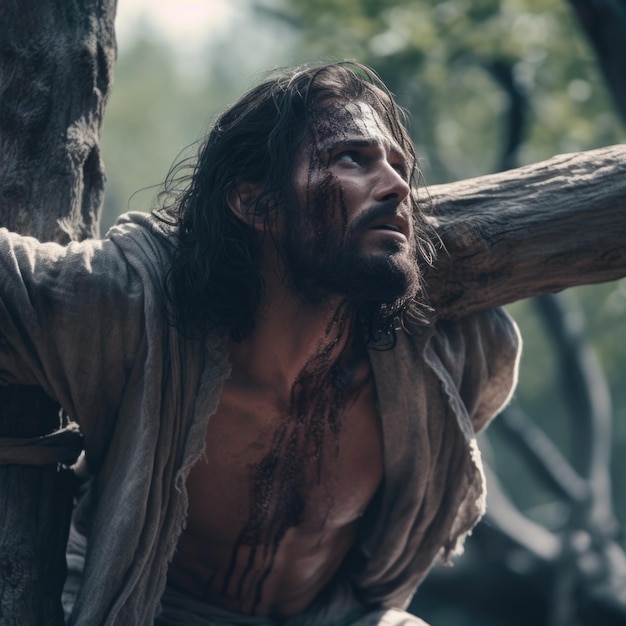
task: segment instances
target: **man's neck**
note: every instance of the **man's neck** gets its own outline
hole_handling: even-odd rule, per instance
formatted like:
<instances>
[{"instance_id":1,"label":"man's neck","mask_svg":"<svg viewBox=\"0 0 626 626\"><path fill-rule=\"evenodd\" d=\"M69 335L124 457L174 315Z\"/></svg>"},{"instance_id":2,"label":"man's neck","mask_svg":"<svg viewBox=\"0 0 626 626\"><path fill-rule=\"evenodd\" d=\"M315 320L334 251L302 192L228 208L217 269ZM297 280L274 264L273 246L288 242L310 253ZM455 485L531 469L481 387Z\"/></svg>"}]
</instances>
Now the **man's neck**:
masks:
<instances>
[{"instance_id":1,"label":"man's neck","mask_svg":"<svg viewBox=\"0 0 626 626\"><path fill-rule=\"evenodd\" d=\"M246 386L272 389L280 395L289 394L298 377L314 357L328 349L327 362L329 369L343 354L350 336L354 316L347 311L344 303L339 299L328 300L324 303L315 305L304 302L282 283L266 284L265 301L258 312L253 333L241 342L231 342L230 355L233 368L233 382Z\"/></svg>"}]
</instances>

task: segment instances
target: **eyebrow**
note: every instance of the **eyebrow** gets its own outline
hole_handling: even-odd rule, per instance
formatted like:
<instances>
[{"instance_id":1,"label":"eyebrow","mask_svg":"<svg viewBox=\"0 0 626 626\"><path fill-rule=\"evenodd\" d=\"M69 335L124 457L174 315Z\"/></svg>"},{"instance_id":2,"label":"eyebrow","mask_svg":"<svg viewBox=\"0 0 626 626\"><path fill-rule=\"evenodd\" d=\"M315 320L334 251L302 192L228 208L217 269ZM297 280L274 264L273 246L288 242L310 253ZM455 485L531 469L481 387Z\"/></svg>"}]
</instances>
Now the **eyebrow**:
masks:
<instances>
[{"instance_id":1,"label":"eyebrow","mask_svg":"<svg viewBox=\"0 0 626 626\"><path fill-rule=\"evenodd\" d=\"M387 144L385 147L389 149L394 155L399 157L408 162L408 156L395 141L388 140L382 141L372 138L356 139L335 139L333 138L320 143L319 148L320 152L328 152L340 147L369 148Z\"/></svg>"}]
</instances>

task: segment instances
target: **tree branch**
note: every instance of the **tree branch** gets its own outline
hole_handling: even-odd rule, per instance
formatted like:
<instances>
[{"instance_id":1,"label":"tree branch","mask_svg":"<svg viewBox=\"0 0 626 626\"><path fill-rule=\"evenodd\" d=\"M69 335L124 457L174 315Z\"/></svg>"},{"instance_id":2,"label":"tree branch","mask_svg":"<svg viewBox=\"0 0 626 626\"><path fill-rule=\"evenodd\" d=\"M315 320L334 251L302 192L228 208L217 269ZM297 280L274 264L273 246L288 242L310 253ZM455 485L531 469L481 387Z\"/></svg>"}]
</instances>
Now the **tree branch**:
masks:
<instances>
[{"instance_id":1,"label":"tree branch","mask_svg":"<svg viewBox=\"0 0 626 626\"><path fill-rule=\"evenodd\" d=\"M452 318L540 294L554 292L576 285L614 280L626 275L626 146L618 145L587 152L561 155L540 163L497 174L431 187L428 192L434 212L432 224L443 247L434 266L426 270L426 284L431 303L441 317Z\"/></svg>"},{"instance_id":2,"label":"tree branch","mask_svg":"<svg viewBox=\"0 0 626 626\"><path fill-rule=\"evenodd\" d=\"M493 426L506 436L510 444L522 457L531 471L536 475L542 483L557 493L558 497L565 498L570 502L585 503L589 500L589 489L585 481L577 475L560 451L541 429L531 420L519 406L512 404L494 422Z\"/></svg>"},{"instance_id":3,"label":"tree branch","mask_svg":"<svg viewBox=\"0 0 626 626\"><path fill-rule=\"evenodd\" d=\"M572 464L588 483L591 497L584 507L579 507L579 513L589 517L585 522L605 533L614 534L617 525L612 506L611 482L609 471L612 437L612 413L611 400L607 382L597 357L585 339L584 318L581 308L575 299L562 294L558 296L543 296L534 300L548 329L548 335L554 344L560 364L558 369L564 398L568 406L571 417L573 440Z\"/></svg>"}]
</instances>

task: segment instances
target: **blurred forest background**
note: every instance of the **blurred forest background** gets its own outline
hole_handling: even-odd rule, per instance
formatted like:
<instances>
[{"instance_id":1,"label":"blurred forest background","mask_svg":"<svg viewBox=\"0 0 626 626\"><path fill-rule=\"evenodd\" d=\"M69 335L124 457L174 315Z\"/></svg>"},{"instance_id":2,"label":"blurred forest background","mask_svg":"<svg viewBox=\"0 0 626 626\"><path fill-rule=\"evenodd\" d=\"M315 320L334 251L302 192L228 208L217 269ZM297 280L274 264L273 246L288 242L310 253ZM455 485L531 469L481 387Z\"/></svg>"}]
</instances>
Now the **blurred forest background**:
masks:
<instances>
[{"instance_id":1,"label":"blurred forest background","mask_svg":"<svg viewBox=\"0 0 626 626\"><path fill-rule=\"evenodd\" d=\"M109 178L102 222L103 233L123 211L150 209L173 160L195 153L193 143L207 131L214 116L273 67L323 59L354 59L375 67L409 113L426 184L448 182L546 159L558 153L585 150L620 142L626 138L624 123L606 86L595 53L572 6L567 0L261 0L173 2L178 17L187 12L177 31L162 27L154 20L155 6L129 14L133 0L119 0L120 50L114 89L105 119L103 149ZM434 582L416 594L415 611L436 626L486 626L541 623L557 625L626 623L581 617L580 610L553 602L559 592L576 596L579 583L536 564L538 555L511 542L493 539L498 520L487 520L471 540L482 544L477 558L468 547L467 563L490 564L489 550L496 553L501 581L509 574L519 602L540 604L533 622L511 598L499 600L494 580L479 578L474 565L463 586L484 604L507 602L508 619L466 607L477 600L440 592L439 578L464 575L463 558L450 574L435 573ZM595 369L592 393L602 397L606 389L611 405L602 409L612 421L611 450L603 454L613 480L613 505L622 529L626 521L626 281L569 290L565 320L585 327L584 335L569 336L575 346L588 346L597 356L605 378ZM516 404L547 434L560 452L576 469L580 443L577 439L576 399L567 396L579 383L563 381L562 354L557 351L554 327L548 328L535 300L508 307L520 325L526 343ZM516 506L529 521L562 538L577 527L566 498L559 498L536 459L519 448L503 428L495 427L483 443L490 463ZM543 459L557 460L549 473L570 476L555 451L548 450ZM568 540L584 544L594 541L576 531ZM522 586L532 573L535 577L535 591ZM621 531L613 533L616 543L625 546ZM467 586L470 579L483 581L483 587ZM568 568L562 558L555 568Z\"/></svg>"}]
</instances>

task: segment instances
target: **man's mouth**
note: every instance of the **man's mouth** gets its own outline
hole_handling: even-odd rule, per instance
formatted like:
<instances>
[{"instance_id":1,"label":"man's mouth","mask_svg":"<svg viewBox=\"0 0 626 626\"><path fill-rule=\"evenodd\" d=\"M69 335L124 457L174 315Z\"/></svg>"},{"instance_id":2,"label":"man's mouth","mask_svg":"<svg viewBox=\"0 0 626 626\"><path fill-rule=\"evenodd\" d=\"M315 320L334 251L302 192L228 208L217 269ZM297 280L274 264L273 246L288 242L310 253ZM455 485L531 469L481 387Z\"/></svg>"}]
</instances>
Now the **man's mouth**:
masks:
<instances>
[{"instance_id":1,"label":"man's mouth","mask_svg":"<svg viewBox=\"0 0 626 626\"><path fill-rule=\"evenodd\" d=\"M393 216L385 216L384 218L380 218L376 220L369 226L369 230L385 231L391 233L395 233L407 239L409 235L409 225L407 220L401 215L395 215Z\"/></svg>"},{"instance_id":2,"label":"man's mouth","mask_svg":"<svg viewBox=\"0 0 626 626\"><path fill-rule=\"evenodd\" d=\"M400 228L392 224L382 224L384 225L376 226L372 227L373 230L388 230L396 232L402 232Z\"/></svg>"}]
</instances>

